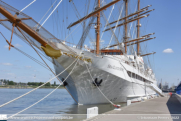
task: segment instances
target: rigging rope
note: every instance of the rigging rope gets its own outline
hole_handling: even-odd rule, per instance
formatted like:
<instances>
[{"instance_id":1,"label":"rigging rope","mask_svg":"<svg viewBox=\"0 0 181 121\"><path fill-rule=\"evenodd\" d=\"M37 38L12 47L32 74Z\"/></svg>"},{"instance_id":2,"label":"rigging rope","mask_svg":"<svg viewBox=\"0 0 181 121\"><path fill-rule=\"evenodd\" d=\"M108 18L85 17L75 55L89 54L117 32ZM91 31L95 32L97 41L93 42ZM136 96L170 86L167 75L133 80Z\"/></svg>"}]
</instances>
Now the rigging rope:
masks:
<instances>
[{"instance_id":1,"label":"rigging rope","mask_svg":"<svg viewBox=\"0 0 181 121\"><path fill-rule=\"evenodd\" d=\"M109 23L108 24L109 26L111 31L110 32L109 30L110 34L114 36L117 43L118 45L119 43L118 38L116 36L111 27ZM102 13L104 18L106 22L108 22L104 13Z\"/></svg>"},{"instance_id":2,"label":"rigging rope","mask_svg":"<svg viewBox=\"0 0 181 121\"><path fill-rule=\"evenodd\" d=\"M123 6L119 16L115 27L114 32L115 33L117 27L119 22L120 17L121 17L124 6L123 4ZM109 47L111 43L113 36L112 34L111 39L107 47Z\"/></svg>"},{"instance_id":3,"label":"rigging rope","mask_svg":"<svg viewBox=\"0 0 181 121\"><path fill-rule=\"evenodd\" d=\"M130 54L134 54L135 51L133 46L135 45L132 46L131 44L129 48ZM131 22L131 25L128 33L131 37L131 29L134 22ZM133 39L135 28L137 26L134 26L133 35L132 33L132 38L130 39ZM135 11L136 13L137 7L137 3L136 5L134 13ZM134 18L134 17L133 16L133 18ZM134 43L135 43L135 42L134 41Z\"/></svg>"},{"instance_id":4,"label":"rigging rope","mask_svg":"<svg viewBox=\"0 0 181 121\"><path fill-rule=\"evenodd\" d=\"M12 45L11 47L12 47L21 53L34 61L45 68L49 70L46 66L46 65L41 62L28 54L23 51ZM1 32L0 33L4 38L6 40L7 40Z\"/></svg>"},{"instance_id":5,"label":"rigging rope","mask_svg":"<svg viewBox=\"0 0 181 121\"><path fill-rule=\"evenodd\" d=\"M21 30L17 27L17 28L24 37L28 42L30 45L35 51L46 65L52 73L56 76L56 75L53 71L48 65L44 59L43 59L39 53L28 40ZM65 88L75 101L76 102L78 103L70 93L66 88ZM61 83L61 81L57 76L57 78ZM69 49L69 48L68 47L68 49ZM64 85L64 87L65 87L65 86Z\"/></svg>"},{"instance_id":6,"label":"rigging rope","mask_svg":"<svg viewBox=\"0 0 181 121\"><path fill-rule=\"evenodd\" d=\"M60 0L60 1L54 9L49 15L39 28L38 30L42 27L49 18L54 12L60 4L62 1L63 0Z\"/></svg>"},{"instance_id":7,"label":"rigging rope","mask_svg":"<svg viewBox=\"0 0 181 121\"><path fill-rule=\"evenodd\" d=\"M71 0L72 4L71 5L73 4L73 6L75 10L73 10L77 12L76 16L79 20L81 17L81 16L76 7L73 1L74 0ZM88 36L91 41L93 41L93 40L90 33L88 33ZM82 21L81 24L83 27ZM94 4L95 6L95 3ZM87 13L87 15L88 15L88 14Z\"/></svg>"},{"instance_id":8,"label":"rigging rope","mask_svg":"<svg viewBox=\"0 0 181 121\"><path fill-rule=\"evenodd\" d=\"M49 68L47 68L45 64L39 61L33 57L19 49L15 47L12 47L21 53L34 61L45 68L49 70Z\"/></svg>"},{"instance_id":9,"label":"rigging rope","mask_svg":"<svg viewBox=\"0 0 181 121\"><path fill-rule=\"evenodd\" d=\"M78 60L77 58L77 61L73 68L66 78L65 79L64 81L60 82L59 86L54 89L54 90L44 97L35 103L26 108L11 116L6 119L8 119L13 117L19 114L20 113L21 113L32 107L40 102L46 98L59 88L67 79L70 75L74 69L77 64Z\"/></svg>"},{"instance_id":10,"label":"rigging rope","mask_svg":"<svg viewBox=\"0 0 181 121\"><path fill-rule=\"evenodd\" d=\"M114 4L111 11L107 21L106 24L107 25L109 22L109 20L111 16L114 9L115 4ZM102 34L100 39L101 41L104 34L104 31L106 28L107 27L105 26Z\"/></svg>"},{"instance_id":11,"label":"rigging rope","mask_svg":"<svg viewBox=\"0 0 181 121\"><path fill-rule=\"evenodd\" d=\"M53 7L57 0L55 0L55 1L48 10L42 18L38 23L39 25L40 23L50 10L52 7L53 9Z\"/></svg>"},{"instance_id":12,"label":"rigging rope","mask_svg":"<svg viewBox=\"0 0 181 121\"><path fill-rule=\"evenodd\" d=\"M82 24L82 23L85 19L81 22L80 23L80 24L76 26L76 27L64 40L65 42L67 38L76 30L78 26ZM86 19L87 16L89 15L85 16ZM71 1L73 2L73 0ZM73 4L74 4L75 3L73 3Z\"/></svg>"},{"instance_id":13,"label":"rigging rope","mask_svg":"<svg viewBox=\"0 0 181 121\"><path fill-rule=\"evenodd\" d=\"M20 11L18 12L21 13L23 11L32 4L37 0L35 0L33 1L25 7Z\"/></svg>"}]
</instances>

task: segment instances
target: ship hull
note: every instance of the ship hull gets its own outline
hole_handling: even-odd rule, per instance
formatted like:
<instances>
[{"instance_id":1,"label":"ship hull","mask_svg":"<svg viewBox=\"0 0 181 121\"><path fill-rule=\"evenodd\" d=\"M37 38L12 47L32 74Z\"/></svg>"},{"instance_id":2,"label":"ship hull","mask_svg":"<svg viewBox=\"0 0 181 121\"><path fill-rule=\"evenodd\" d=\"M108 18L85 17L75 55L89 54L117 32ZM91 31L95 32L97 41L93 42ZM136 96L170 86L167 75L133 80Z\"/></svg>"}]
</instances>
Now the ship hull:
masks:
<instances>
[{"instance_id":1,"label":"ship hull","mask_svg":"<svg viewBox=\"0 0 181 121\"><path fill-rule=\"evenodd\" d=\"M92 104L109 103L108 99L109 100L115 103L120 102L126 102L129 96L139 96L152 95L156 94L153 90L146 86L144 82L138 81L140 80L130 78L127 73L126 67L117 59L112 58L108 57L98 57L92 54L89 54L89 52L84 52L84 55L90 57L93 61L89 63L83 61L78 59L77 65L75 62L66 72L59 76L60 80L63 80L68 76L72 69L74 69L73 70L69 77L67 78L66 83L66 87L69 92L77 103L80 104ZM53 60L55 67L56 74L59 74L61 72L73 62L77 59L66 55L62 55L62 56L55 60ZM97 79L99 83L101 79L103 81L102 82L99 87L95 86L94 82L97 77ZM132 101L140 101L137 97Z\"/></svg>"}]
</instances>

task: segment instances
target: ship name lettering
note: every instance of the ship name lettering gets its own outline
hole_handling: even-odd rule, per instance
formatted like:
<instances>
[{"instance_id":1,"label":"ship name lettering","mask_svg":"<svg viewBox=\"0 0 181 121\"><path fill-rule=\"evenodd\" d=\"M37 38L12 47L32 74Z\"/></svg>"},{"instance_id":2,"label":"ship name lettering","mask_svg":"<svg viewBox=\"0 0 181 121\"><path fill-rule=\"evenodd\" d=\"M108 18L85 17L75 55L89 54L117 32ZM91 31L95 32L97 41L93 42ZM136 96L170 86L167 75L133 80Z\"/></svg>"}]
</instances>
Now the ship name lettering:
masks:
<instances>
[{"instance_id":1,"label":"ship name lettering","mask_svg":"<svg viewBox=\"0 0 181 121\"><path fill-rule=\"evenodd\" d=\"M108 67L108 68L117 70L122 71L123 71L123 68L119 67L113 66L109 64Z\"/></svg>"}]
</instances>

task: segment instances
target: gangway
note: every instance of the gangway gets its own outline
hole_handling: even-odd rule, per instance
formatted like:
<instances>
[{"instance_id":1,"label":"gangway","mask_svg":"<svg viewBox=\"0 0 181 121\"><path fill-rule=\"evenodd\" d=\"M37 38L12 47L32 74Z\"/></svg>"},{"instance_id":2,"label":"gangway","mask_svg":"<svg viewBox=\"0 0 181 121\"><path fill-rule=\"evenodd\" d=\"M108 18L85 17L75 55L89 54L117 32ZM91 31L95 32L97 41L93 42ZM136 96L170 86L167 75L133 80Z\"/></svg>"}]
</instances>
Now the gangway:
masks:
<instances>
[{"instance_id":1,"label":"gangway","mask_svg":"<svg viewBox=\"0 0 181 121\"><path fill-rule=\"evenodd\" d=\"M161 96L164 97L164 93L163 95L161 88L160 90L156 85L152 84L147 85Z\"/></svg>"}]
</instances>

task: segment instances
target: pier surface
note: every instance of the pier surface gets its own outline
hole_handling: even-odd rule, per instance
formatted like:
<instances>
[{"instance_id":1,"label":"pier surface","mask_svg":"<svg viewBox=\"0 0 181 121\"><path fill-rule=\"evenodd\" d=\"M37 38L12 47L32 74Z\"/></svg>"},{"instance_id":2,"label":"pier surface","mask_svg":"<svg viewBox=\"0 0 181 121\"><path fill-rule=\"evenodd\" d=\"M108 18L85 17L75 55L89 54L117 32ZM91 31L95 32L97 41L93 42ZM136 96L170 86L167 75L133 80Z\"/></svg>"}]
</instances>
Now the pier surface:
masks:
<instances>
[{"instance_id":1,"label":"pier surface","mask_svg":"<svg viewBox=\"0 0 181 121\"><path fill-rule=\"evenodd\" d=\"M121 111L114 110L97 116L86 120L89 121L122 121L148 121L152 120L157 121L181 121L181 103L178 99L178 97L177 95L173 95L170 97L163 97L155 98L147 100L144 102L135 103L125 107L121 108Z\"/></svg>"}]
</instances>

